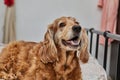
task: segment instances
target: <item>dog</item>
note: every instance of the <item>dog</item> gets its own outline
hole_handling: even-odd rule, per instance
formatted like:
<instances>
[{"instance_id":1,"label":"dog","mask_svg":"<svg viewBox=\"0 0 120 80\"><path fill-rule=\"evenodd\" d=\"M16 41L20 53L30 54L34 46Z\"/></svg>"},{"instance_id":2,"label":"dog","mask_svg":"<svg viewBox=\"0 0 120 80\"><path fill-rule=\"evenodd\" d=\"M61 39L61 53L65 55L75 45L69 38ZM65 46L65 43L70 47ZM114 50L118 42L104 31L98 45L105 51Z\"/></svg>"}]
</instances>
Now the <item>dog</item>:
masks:
<instances>
[{"instance_id":1,"label":"dog","mask_svg":"<svg viewBox=\"0 0 120 80\"><path fill-rule=\"evenodd\" d=\"M2 51L0 55L0 77L1 79L10 80L82 80L82 74L80 66L80 61L84 63L86 63L87 62L89 58L88 45L88 40L86 32L84 28L80 26L80 25L75 18L71 17L61 17L57 19L52 23L53 24L48 25L48 28L46 34L45 32L44 41L42 42L35 42L19 41L15 41L11 42L7 45L5 47Z\"/></svg>"}]
</instances>

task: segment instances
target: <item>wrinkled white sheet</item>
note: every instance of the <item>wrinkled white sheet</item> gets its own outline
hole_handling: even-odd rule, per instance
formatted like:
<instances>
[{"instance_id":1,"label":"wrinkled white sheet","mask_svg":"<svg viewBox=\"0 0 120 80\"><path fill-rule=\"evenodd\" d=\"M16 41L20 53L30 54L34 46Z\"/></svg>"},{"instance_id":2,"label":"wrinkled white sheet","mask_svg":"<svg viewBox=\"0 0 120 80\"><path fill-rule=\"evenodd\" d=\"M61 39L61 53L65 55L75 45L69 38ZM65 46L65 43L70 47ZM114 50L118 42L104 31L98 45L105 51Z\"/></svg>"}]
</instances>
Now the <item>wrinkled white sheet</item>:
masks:
<instances>
[{"instance_id":1,"label":"wrinkled white sheet","mask_svg":"<svg viewBox=\"0 0 120 80\"><path fill-rule=\"evenodd\" d=\"M83 80L107 80L107 75L104 69L103 68L98 62L95 58L90 55L90 57L88 63L83 64L81 61L80 64L81 67Z\"/></svg>"},{"instance_id":2,"label":"wrinkled white sheet","mask_svg":"<svg viewBox=\"0 0 120 80\"><path fill-rule=\"evenodd\" d=\"M105 70L103 68L98 62L95 58L90 55L90 57L88 63L83 64L81 61L80 64L82 72L82 76L83 80L107 80L107 78ZM0 53L2 48L3 48L3 44L0 44Z\"/></svg>"}]
</instances>

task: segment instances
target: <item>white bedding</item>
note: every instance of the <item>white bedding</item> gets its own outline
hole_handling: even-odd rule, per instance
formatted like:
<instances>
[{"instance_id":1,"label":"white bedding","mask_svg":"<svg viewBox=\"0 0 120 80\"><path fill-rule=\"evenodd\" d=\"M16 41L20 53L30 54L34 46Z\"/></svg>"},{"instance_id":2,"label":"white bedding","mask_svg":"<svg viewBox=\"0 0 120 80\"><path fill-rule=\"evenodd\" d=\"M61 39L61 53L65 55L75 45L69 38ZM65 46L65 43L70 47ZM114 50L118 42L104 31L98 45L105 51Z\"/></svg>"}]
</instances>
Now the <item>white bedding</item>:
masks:
<instances>
[{"instance_id":1,"label":"white bedding","mask_svg":"<svg viewBox=\"0 0 120 80\"><path fill-rule=\"evenodd\" d=\"M80 64L81 67L83 80L107 80L106 72L105 71L101 65L99 65L98 61L90 55L90 57L88 63L83 64L81 61ZM3 47L3 44L0 44L0 52Z\"/></svg>"},{"instance_id":2,"label":"white bedding","mask_svg":"<svg viewBox=\"0 0 120 80\"><path fill-rule=\"evenodd\" d=\"M107 76L105 70L103 68L98 62L95 58L90 55L90 57L88 63L84 64L81 62L80 61L80 65L81 67L83 80L107 80Z\"/></svg>"}]
</instances>

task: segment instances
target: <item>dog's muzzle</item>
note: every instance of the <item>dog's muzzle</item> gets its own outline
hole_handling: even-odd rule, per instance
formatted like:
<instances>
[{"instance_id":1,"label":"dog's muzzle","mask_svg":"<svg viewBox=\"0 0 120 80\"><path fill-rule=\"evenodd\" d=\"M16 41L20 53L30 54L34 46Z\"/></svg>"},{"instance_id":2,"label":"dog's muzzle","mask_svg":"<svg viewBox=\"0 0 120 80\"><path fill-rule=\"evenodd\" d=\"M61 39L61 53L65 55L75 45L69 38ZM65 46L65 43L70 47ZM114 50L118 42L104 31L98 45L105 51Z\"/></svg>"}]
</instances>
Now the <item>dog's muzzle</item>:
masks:
<instances>
[{"instance_id":1,"label":"dog's muzzle","mask_svg":"<svg viewBox=\"0 0 120 80\"><path fill-rule=\"evenodd\" d=\"M62 39L62 43L66 46L69 46L71 48L78 48L76 47L80 46L81 42L79 40L79 36L76 36L68 40L66 40Z\"/></svg>"}]
</instances>

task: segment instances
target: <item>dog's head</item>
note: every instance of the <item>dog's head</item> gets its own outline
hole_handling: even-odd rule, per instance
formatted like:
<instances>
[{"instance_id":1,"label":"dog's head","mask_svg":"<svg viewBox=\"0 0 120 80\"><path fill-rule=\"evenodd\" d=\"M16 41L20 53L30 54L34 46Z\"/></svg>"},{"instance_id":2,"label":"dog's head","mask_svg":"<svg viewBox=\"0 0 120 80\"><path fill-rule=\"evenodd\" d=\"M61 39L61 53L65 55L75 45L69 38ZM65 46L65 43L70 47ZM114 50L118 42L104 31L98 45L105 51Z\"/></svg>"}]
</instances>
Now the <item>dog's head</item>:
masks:
<instances>
[{"instance_id":1,"label":"dog's head","mask_svg":"<svg viewBox=\"0 0 120 80\"><path fill-rule=\"evenodd\" d=\"M56 57L57 53L57 50L56 45L63 49L63 50L70 51L78 51L80 54L80 58L83 62L87 62L88 60L88 51L87 49L88 45L88 41L86 32L84 28L80 26L79 22L77 22L75 18L69 17L63 17L56 19L53 23L48 26L48 29L45 35L45 41L49 41L49 48L51 48L50 51L47 52L51 54L48 55L52 56L50 55L55 55Z\"/></svg>"}]
</instances>

